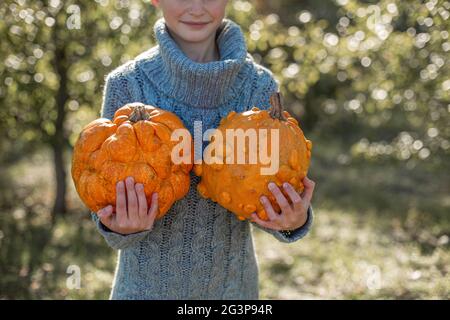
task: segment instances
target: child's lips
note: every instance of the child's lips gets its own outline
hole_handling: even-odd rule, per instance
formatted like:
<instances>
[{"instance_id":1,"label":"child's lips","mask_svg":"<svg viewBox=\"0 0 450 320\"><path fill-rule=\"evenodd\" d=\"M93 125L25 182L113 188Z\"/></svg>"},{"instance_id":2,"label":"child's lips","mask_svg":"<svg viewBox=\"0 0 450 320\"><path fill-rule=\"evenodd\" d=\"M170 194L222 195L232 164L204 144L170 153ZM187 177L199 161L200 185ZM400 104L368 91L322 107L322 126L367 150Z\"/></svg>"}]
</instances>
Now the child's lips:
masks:
<instances>
[{"instance_id":1,"label":"child's lips","mask_svg":"<svg viewBox=\"0 0 450 320\"><path fill-rule=\"evenodd\" d=\"M181 23L185 24L193 28L199 29L202 28L208 24L210 23L208 22L193 22L185 21L181 21Z\"/></svg>"}]
</instances>

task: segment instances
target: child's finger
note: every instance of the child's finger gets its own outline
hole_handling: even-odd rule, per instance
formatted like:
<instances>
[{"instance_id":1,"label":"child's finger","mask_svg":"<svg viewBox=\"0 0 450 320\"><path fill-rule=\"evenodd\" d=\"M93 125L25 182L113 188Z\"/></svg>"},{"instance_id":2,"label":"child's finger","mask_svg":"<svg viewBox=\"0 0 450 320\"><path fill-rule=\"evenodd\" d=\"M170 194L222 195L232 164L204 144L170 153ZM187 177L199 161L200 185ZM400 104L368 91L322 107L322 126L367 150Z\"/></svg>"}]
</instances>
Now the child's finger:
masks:
<instances>
[{"instance_id":1,"label":"child's finger","mask_svg":"<svg viewBox=\"0 0 450 320\"><path fill-rule=\"evenodd\" d=\"M266 221L259 218L259 217L256 213L252 213L252 221L263 227L274 230L278 230L278 228L275 224L270 221Z\"/></svg>"},{"instance_id":2,"label":"child's finger","mask_svg":"<svg viewBox=\"0 0 450 320\"><path fill-rule=\"evenodd\" d=\"M125 186L123 181L119 181L116 186L116 211L117 219L119 223L122 223L127 220L126 196L125 193Z\"/></svg>"},{"instance_id":3,"label":"child's finger","mask_svg":"<svg viewBox=\"0 0 450 320\"><path fill-rule=\"evenodd\" d=\"M293 205L294 209L295 210L299 210L301 207L302 198L301 197L289 183L284 183L283 186L284 189L288 195Z\"/></svg>"},{"instance_id":4,"label":"child's finger","mask_svg":"<svg viewBox=\"0 0 450 320\"><path fill-rule=\"evenodd\" d=\"M285 212L291 209L289 203L286 198L278 187L275 183L271 182L268 186L269 189L274 196L277 201L278 204L283 212Z\"/></svg>"},{"instance_id":5,"label":"child's finger","mask_svg":"<svg viewBox=\"0 0 450 320\"><path fill-rule=\"evenodd\" d=\"M147 215L147 201L145 193L143 184L136 184L135 187L136 195L137 193L138 204L139 210L138 208L139 218L143 220Z\"/></svg>"},{"instance_id":6,"label":"child's finger","mask_svg":"<svg viewBox=\"0 0 450 320\"><path fill-rule=\"evenodd\" d=\"M106 226L111 229L112 224L113 210L113 209L111 205L108 206L103 208L97 212L97 214L101 222Z\"/></svg>"},{"instance_id":7,"label":"child's finger","mask_svg":"<svg viewBox=\"0 0 450 320\"><path fill-rule=\"evenodd\" d=\"M149 226L148 224L148 229L151 229L158 213L159 213L158 195L157 193L153 193L152 195L152 199L151 204L148 215L148 220Z\"/></svg>"},{"instance_id":8,"label":"child's finger","mask_svg":"<svg viewBox=\"0 0 450 320\"><path fill-rule=\"evenodd\" d=\"M279 218L279 214L275 212L275 211L271 203L267 197L266 196L262 196L260 199L260 201L264 208L270 220L271 221L275 221Z\"/></svg>"},{"instance_id":9,"label":"child's finger","mask_svg":"<svg viewBox=\"0 0 450 320\"><path fill-rule=\"evenodd\" d=\"M307 177L306 176L303 180L304 187L305 187L303 192L301 196L305 201L308 204L310 204L315 186L315 182L311 180Z\"/></svg>"},{"instance_id":10,"label":"child's finger","mask_svg":"<svg viewBox=\"0 0 450 320\"><path fill-rule=\"evenodd\" d=\"M135 188L134 178L132 177L127 177L126 182L127 205L128 218L132 221L137 221L138 219L138 202L136 193Z\"/></svg>"}]
</instances>

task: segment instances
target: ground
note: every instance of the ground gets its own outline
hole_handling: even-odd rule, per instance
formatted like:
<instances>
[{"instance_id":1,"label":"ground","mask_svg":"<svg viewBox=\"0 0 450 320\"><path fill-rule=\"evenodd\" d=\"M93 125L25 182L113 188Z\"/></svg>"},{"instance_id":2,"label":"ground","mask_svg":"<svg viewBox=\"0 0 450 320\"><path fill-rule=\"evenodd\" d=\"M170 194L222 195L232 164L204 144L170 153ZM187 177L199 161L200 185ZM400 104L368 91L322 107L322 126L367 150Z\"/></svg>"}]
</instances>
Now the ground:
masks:
<instances>
[{"instance_id":1,"label":"ground","mask_svg":"<svg viewBox=\"0 0 450 320\"><path fill-rule=\"evenodd\" d=\"M450 200L447 183L422 170L407 168L401 164L381 163L368 165L363 161L342 161L346 157L328 149L325 157L319 148L311 169L311 178L317 182L313 203L315 218L312 230L303 240L290 244L280 243L274 238L258 229L253 231L260 272L260 297L266 299L382 299L450 298L450 257L449 242L450 220L449 212ZM50 179L52 172L48 153L40 152L7 168L7 174L19 200L8 204L7 190L4 186L3 215L0 221L0 245L1 263L0 298L89 299L108 299L117 254L105 244L78 198L68 175L69 190L68 205L70 213L58 219L49 237L45 237L53 191ZM82 274L80 289L68 289L69 265L79 266Z\"/></svg>"}]
</instances>

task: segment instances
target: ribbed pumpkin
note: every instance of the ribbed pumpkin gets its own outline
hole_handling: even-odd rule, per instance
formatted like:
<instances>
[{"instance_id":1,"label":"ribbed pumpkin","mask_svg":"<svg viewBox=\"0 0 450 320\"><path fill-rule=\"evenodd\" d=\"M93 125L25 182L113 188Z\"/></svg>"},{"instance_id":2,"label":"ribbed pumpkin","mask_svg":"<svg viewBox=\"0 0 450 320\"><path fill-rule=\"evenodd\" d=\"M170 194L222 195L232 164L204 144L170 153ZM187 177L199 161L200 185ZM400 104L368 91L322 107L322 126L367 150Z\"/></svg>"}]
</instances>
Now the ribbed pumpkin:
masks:
<instances>
[{"instance_id":1,"label":"ribbed pumpkin","mask_svg":"<svg viewBox=\"0 0 450 320\"><path fill-rule=\"evenodd\" d=\"M116 205L116 183L131 175L137 183L143 183L149 206L152 192L158 192L158 198L160 211L157 218L161 217L168 211L175 201L183 197L188 192L190 183L189 172L192 168L192 161L188 164L174 164L171 160L172 147L179 142L171 141L171 133L177 129L185 129L181 120L173 113L152 106L139 103L130 103L115 111L113 121L103 118L95 120L84 127L74 147L71 173L77 191L81 199L89 209L95 212L108 205Z\"/></svg>"},{"instance_id":2,"label":"ribbed pumpkin","mask_svg":"<svg viewBox=\"0 0 450 320\"><path fill-rule=\"evenodd\" d=\"M268 189L268 182L275 182L279 187L285 182L292 184L297 192L302 192L304 188L302 181L307 174L310 163L312 142L306 139L296 119L282 108L280 94L276 93L270 97L271 110L261 110L255 107L248 111L241 113L231 112L222 119L218 128L221 132L223 137L223 149L217 153L212 152L210 157L222 159L222 163L208 163L204 160L202 164L194 164L194 172L202 178L197 187L200 194L205 198L209 198L234 213L241 220L250 219L252 213L256 212L261 219L268 220L268 216L259 200L262 195L266 195L270 200L275 210L280 213L280 209L273 195ZM248 149L249 140L245 141L246 164L230 163L226 159L233 152L236 161L238 143L231 144L226 139L226 129L256 129L267 129L267 141L265 145L259 141L257 146L258 152L265 150L269 156L272 150L270 142L270 129L279 129L279 169L275 174L267 175L262 175L260 169L269 166L261 163L259 157L256 164L249 164ZM279 188L284 192L283 188Z\"/></svg>"}]
</instances>

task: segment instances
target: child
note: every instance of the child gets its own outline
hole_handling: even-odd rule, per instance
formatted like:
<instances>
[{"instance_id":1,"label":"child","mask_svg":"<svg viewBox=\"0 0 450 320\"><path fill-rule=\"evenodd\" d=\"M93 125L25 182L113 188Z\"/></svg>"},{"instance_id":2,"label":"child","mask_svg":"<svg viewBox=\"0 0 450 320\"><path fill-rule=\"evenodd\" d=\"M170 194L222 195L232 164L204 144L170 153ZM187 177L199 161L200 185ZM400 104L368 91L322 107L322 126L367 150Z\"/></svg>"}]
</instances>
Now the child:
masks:
<instances>
[{"instance_id":1,"label":"child","mask_svg":"<svg viewBox=\"0 0 450 320\"><path fill-rule=\"evenodd\" d=\"M258 271L249 222L240 220L218 204L199 196L196 187L200 179L191 173L191 184L189 192L184 198L176 202L164 218L154 221L158 208L157 193L153 194L150 208L147 208L142 184L135 184L132 176L117 184L117 202L114 210L109 206L92 215L100 232L112 248L120 250L118 263L111 295L111 299L258 299ZM221 118L233 110L242 112L256 106L261 108L269 106L269 96L277 90L277 85L270 71L255 63L247 52L244 37L238 25L224 18L227 0L152 0L153 5L161 9L164 17L155 23L154 31L158 45L144 52L134 59L111 72L106 79L102 112L102 116L111 119L118 108L130 102L140 102L171 111L178 115L193 135L193 121L202 121L203 130L217 127ZM271 221L263 221L253 214L254 225L273 235L278 241L293 242L303 237L307 233L312 222L313 212L310 203L315 183L305 177L305 190L301 196L288 184L284 187L291 199L292 206L276 185L268 185L283 211L277 214L266 197L262 197L261 201Z\"/></svg>"}]
</instances>

